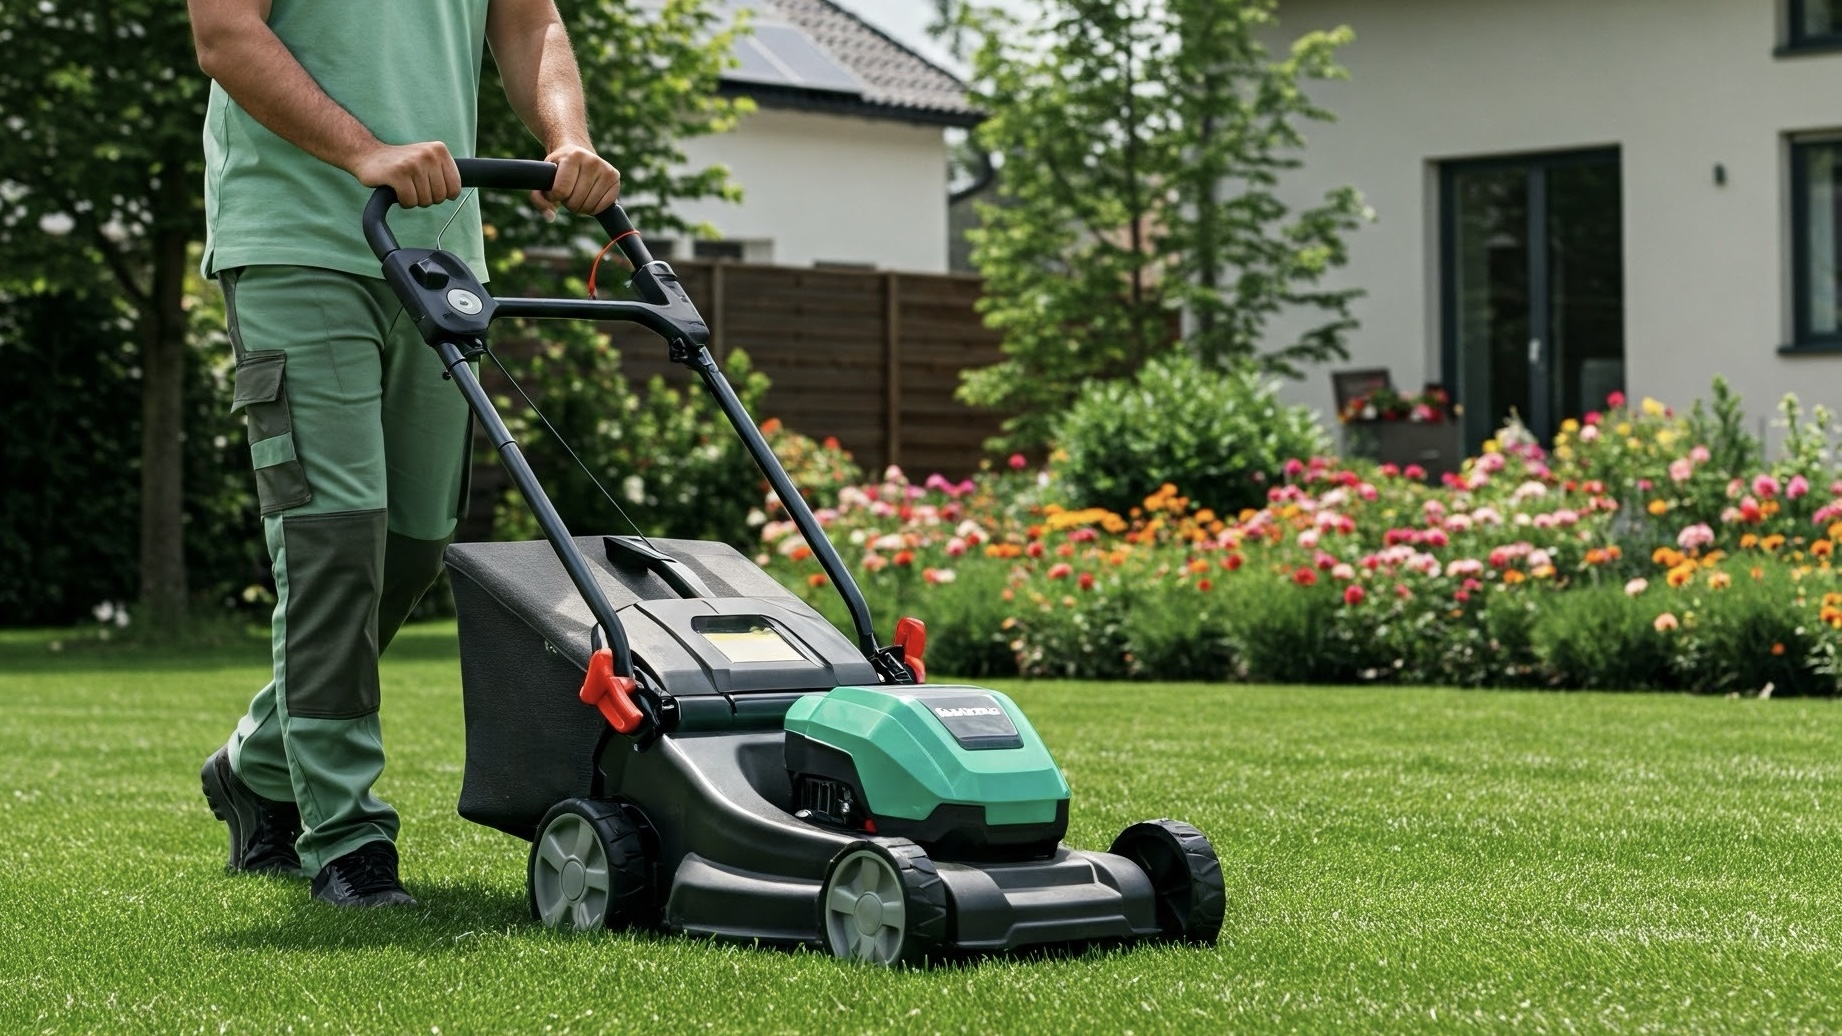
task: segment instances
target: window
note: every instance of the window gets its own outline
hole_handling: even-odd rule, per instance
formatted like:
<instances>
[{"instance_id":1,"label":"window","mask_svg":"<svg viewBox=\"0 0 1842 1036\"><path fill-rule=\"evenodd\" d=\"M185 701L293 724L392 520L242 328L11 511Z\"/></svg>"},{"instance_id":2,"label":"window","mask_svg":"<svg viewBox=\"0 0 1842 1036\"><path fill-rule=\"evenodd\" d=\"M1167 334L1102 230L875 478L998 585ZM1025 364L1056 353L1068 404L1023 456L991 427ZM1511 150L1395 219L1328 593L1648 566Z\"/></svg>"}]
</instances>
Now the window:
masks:
<instances>
[{"instance_id":1,"label":"window","mask_svg":"<svg viewBox=\"0 0 1842 1036\"><path fill-rule=\"evenodd\" d=\"M1842 48L1842 0L1788 0L1787 19L1787 42L1784 50L1792 51L1804 49L1829 49Z\"/></svg>"},{"instance_id":2,"label":"window","mask_svg":"<svg viewBox=\"0 0 1842 1036\"><path fill-rule=\"evenodd\" d=\"M1842 146L1842 138L1794 141L1792 145L1792 188L1794 307L1794 346L1842 347L1842 281L1838 280L1842 221Z\"/></svg>"},{"instance_id":3,"label":"window","mask_svg":"<svg viewBox=\"0 0 1842 1036\"><path fill-rule=\"evenodd\" d=\"M746 255L744 242L729 240L696 240L693 245L693 254L695 258L703 260L742 261Z\"/></svg>"}]
</instances>

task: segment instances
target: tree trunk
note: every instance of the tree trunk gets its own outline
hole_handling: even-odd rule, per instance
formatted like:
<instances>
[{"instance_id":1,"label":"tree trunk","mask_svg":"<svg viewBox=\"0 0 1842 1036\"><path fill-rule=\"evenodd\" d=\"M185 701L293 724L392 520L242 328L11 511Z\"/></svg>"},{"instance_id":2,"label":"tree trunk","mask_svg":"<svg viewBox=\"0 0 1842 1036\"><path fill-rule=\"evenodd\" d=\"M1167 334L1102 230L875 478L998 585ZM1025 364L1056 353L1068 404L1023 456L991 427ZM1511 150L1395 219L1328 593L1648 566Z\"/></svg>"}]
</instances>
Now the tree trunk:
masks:
<instances>
[{"instance_id":1,"label":"tree trunk","mask_svg":"<svg viewBox=\"0 0 1842 1036\"><path fill-rule=\"evenodd\" d=\"M174 626L185 620L188 598L183 531L183 404L186 350L186 327L183 306L184 279L188 262L187 235L178 228L156 231L153 252L153 280L148 305L142 310L142 422L140 545L141 578L140 603L143 620L157 626Z\"/></svg>"}]
</instances>

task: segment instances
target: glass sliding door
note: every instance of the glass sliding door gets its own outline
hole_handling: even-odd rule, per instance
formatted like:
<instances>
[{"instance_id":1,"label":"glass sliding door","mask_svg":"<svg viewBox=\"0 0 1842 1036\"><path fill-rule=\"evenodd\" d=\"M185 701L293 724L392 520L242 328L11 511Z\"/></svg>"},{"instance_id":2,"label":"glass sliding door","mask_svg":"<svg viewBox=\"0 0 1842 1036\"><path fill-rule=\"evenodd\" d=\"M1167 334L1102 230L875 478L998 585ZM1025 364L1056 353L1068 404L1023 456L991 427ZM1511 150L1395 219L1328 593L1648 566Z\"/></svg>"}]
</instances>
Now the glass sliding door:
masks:
<instances>
[{"instance_id":1,"label":"glass sliding door","mask_svg":"<svg viewBox=\"0 0 1842 1036\"><path fill-rule=\"evenodd\" d=\"M1447 164L1442 171L1444 336L1443 377L1465 409L1466 444L1474 448L1513 415L1546 440L1562 419L1602 406L1605 395L1623 385L1623 323L1620 176L1616 151Z\"/></svg>"}]
</instances>

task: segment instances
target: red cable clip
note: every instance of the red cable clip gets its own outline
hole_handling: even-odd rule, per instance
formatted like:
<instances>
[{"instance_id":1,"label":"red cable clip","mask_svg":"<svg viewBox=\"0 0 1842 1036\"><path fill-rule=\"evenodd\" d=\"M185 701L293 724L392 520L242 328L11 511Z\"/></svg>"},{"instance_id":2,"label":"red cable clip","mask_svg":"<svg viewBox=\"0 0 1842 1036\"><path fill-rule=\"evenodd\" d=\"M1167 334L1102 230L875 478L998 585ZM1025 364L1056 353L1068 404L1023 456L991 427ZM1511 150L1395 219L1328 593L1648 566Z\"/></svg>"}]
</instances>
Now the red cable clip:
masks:
<instances>
[{"instance_id":1,"label":"red cable clip","mask_svg":"<svg viewBox=\"0 0 1842 1036\"><path fill-rule=\"evenodd\" d=\"M598 709L613 729L624 735L634 733L644 720L644 715L632 699L638 689L637 679L629 676L616 676L613 670L613 654L611 648L602 647L592 653L583 684L578 696L581 701Z\"/></svg>"},{"instance_id":2,"label":"red cable clip","mask_svg":"<svg viewBox=\"0 0 1842 1036\"><path fill-rule=\"evenodd\" d=\"M901 617L895 626L894 643L904 656L904 662L914 675L916 683L924 683L926 678L924 659L926 644L926 629L923 621L913 617Z\"/></svg>"},{"instance_id":3,"label":"red cable clip","mask_svg":"<svg viewBox=\"0 0 1842 1036\"><path fill-rule=\"evenodd\" d=\"M610 240L597 254L591 265L587 283L587 294L592 301L597 298L595 285L598 267L603 257L623 239L628 236L634 236L638 234L638 229L632 229L624 232Z\"/></svg>"}]
</instances>

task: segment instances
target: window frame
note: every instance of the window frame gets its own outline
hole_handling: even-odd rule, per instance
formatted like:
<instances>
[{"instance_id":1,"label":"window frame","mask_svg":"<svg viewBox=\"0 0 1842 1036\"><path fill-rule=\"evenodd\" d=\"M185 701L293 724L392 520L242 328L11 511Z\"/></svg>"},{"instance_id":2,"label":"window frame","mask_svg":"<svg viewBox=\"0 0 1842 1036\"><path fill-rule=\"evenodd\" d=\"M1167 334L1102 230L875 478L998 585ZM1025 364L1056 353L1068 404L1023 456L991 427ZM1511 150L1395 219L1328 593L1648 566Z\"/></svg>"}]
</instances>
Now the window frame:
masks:
<instances>
[{"instance_id":1,"label":"window frame","mask_svg":"<svg viewBox=\"0 0 1842 1036\"><path fill-rule=\"evenodd\" d=\"M1794 56L1842 51L1842 27L1823 34L1806 34L1802 29L1808 0L1786 0L1783 41L1775 50L1776 57Z\"/></svg>"},{"instance_id":2,"label":"window frame","mask_svg":"<svg viewBox=\"0 0 1842 1036\"><path fill-rule=\"evenodd\" d=\"M1779 350L1783 353L1842 353L1842 318L1834 332L1816 332L1812 322L1810 280L1812 238L1809 222L1811 216L1809 200L1810 182L1806 156L1818 148L1833 148L1842 156L1842 133L1831 132L1820 134L1800 134L1789 138L1790 182L1791 255L1790 272L1792 283L1792 342ZM1838 316L1842 317L1842 297L1838 297ZM1842 242L1838 242L1838 258L1842 258Z\"/></svg>"}]
</instances>

